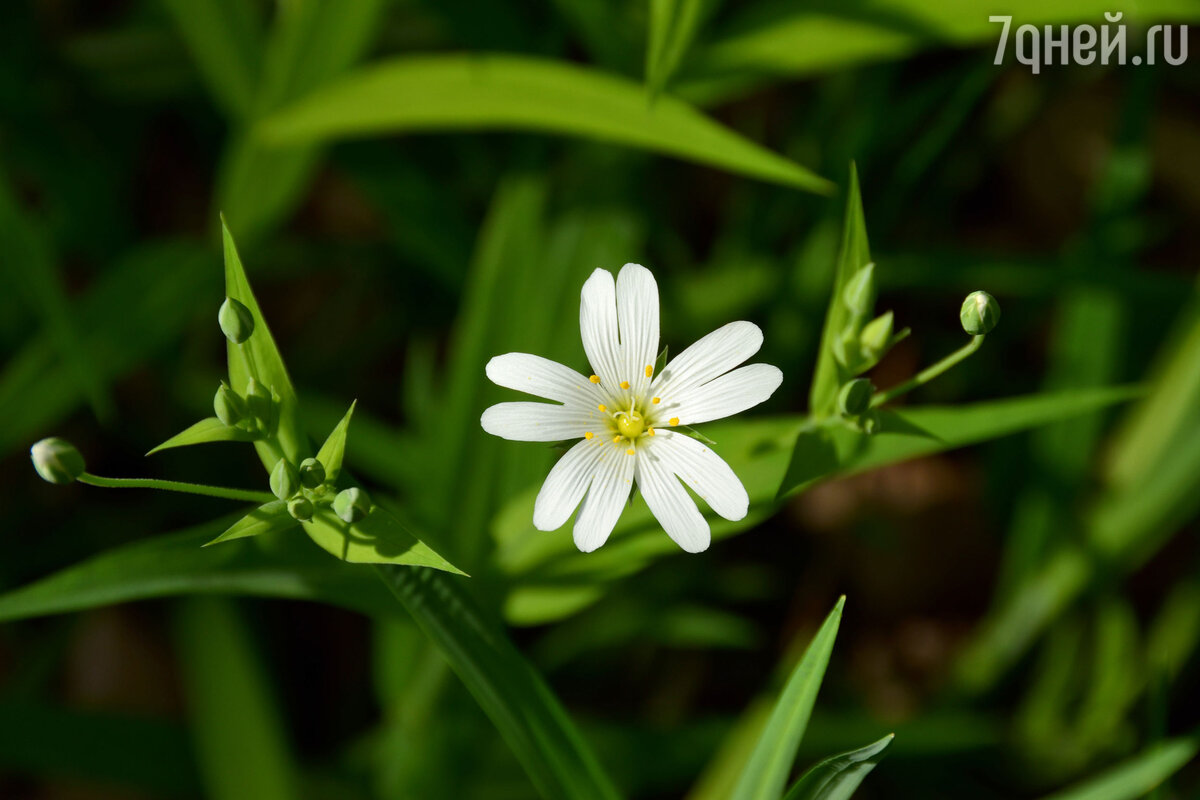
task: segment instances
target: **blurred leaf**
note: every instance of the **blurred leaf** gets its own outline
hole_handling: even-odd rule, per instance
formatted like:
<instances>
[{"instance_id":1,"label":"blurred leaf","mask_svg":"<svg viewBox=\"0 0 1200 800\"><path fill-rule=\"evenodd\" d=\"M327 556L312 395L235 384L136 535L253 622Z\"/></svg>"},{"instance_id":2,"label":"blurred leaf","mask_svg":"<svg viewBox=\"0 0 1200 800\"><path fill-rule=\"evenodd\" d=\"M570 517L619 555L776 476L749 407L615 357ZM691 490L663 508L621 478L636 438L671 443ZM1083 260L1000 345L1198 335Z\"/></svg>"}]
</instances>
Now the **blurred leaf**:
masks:
<instances>
[{"instance_id":1,"label":"blurred leaf","mask_svg":"<svg viewBox=\"0 0 1200 800\"><path fill-rule=\"evenodd\" d=\"M545 798L615 798L619 796L560 703L535 670L527 663L500 626L481 611L460 580L431 570L416 570L385 566L377 567L382 578L427 635L437 645L480 706L487 713L540 792Z\"/></svg>"},{"instance_id":2,"label":"blurred leaf","mask_svg":"<svg viewBox=\"0 0 1200 800\"><path fill-rule=\"evenodd\" d=\"M298 522L289 514L286 501L274 500L255 509L228 528L216 538L206 544L206 546L241 538L246 538L268 533L287 531L297 526Z\"/></svg>"},{"instance_id":3,"label":"blurred leaf","mask_svg":"<svg viewBox=\"0 0 1200 800\"><path fill-rule=\"evenodd\" d=\"M339 422L322 445L316 457L321 463L325 470L327 481L335 485L341 471L348 429L356 404L354 400L345 415Z\"/></svg>"},{"instance_id":4,"label":"blurred leaf","mask_svg":"<svg viewBox=\"0 0 1200 800\"><path fill-rule=\"evenodd\" d=\"M297 397L284 363L251 289L231 233L222 217L222 228L224 248L226 295L243 303L252 313L254 320L254 333L242 344L226 343L230 386L239 395L246 397L249 381L253 377L278 396L278 422L276 434L284 454L293 464L297 464L309 455L309 446L306 434L299 422ZM264 465L269 472L280 457L269 442L260 440L255 442L255 447Z\"/></svg>"},{"instance_id":5,"label":"blurred leaf","mask_svg":"<svg viewBox=\"0 0 1200 800\"><path fill-rule=\"evenodd\" d=\"M753 752L742 773L731 800L768 800L781 797L801 740L803 736L832 652L845 601L844 595L829 614L790 677Z\"/></svg>"},{"instance_id":6,"label":"blurred leaf","mask_svg":"<svg viewBox=\"0 0 1200 800\"><path fill-rule=\"evenodd\" d=\"M849 800L863 780L874 768L893 739L895 734L889 734L878 741L859 749L829 757L806 771L787 793L784 800Z\"/></svg>"},{"instance_id":7,"label":"blurred leaf","mask_svg":"<svg viewBox=\"0 0 1200 800\"><path fill-rule=\"evenodd\" d=\"M345 523L328 508L320 508L311 521L301 522L302 526L311 539L326 551L343 561L362 564L396 564L431 567L461 575L465 574L449 563L411 533L387 510L377 506L365 518L352 524Z\"/></svg>"},{"instance_id":8,"label":"blurred leaf","mask_svg":"<svg viewBox=\"0 0 1200 800\"><path fill-rule=\"evenodd\" d=\"M705 0L650 0L649 34L646 61L646 79L647 87L652 98L660 94L666 87L688 50L705 14Z\"/></svg>"},{"instance_id":9,"label":"blurred leaf","mask_svg":"<svg viewBox=\"0 0 1200 800\"><path fill-rule=\"evenodd\" d=\"M1163 672L1169 679L1176 677L1200 644L1200 583L1184 580L1173 586L1147 631L1146 653L1152 670Z\"/></svg>"},{"instance_id":10,"label":"blurred leaf","mask_svg":"<svg viewBox=\"0 0 1200 800\"><path fill-rule=\"evenodd\" d=\"M254 441L256 437L254 433L241 428L227 425L215 416L203 419L149 451L146 455L151 455L163 450L179 447L205 443L222 442L247 442Z\"/></svg>"},{"instance_id":11,"label":"blurred leaf","mask_svg":"<svg viewBox=\"0 0 1200 800\"><path fill-rule=\"evenodd\" d=\"M243 626L231 601L214 598L195 598L181 601L175 620L175 632L188 703L191 726L207 797L217 800L291 800L298 796L299 782L288 751L284 725L273 703L269 682L254 652L252 636Z\"/></svg>"},{"instance_id":12,"label":"blurred leaf","mask_svg":"<svg viewBox=\"0 0 1200 800\"><path fill-rule=\"evenodd\" d=\"M255 87L260 71L262 44L261 20L257 18L255 4L236 0L163 0L163 5L174 19L178 31L215 100L230 117L243 118L250 116L254 103Z\"/></svg>"},{"instance_id":13,"label":"blurred leaf","mask_svg":"<svg viewBox=\"0 0 1200 800\"><path fill-rule=\"evenodd\" d=\"M1134 398L1142 392L1136 387L1101 387L1043 394L956 406L940 407L926 406L881 413L881 432L869 436L842 426L829 427L826 443L820 446L817 466L830 465L828 449L830 443L836 452L836 470L822 475L814 474L813 461L815 451L809 434L799 438L780 490L782 496L829 476L855 473L871 467L985 441L1101 409Z\"/></svg>"},{"instance_id":14,"label":"blurred leaf","mask_svg":"<svg viewBox=\"0 0 1200 800\"><path fill-rule=\"evenodd\" d=\"M646 149L814 192L828 192L831 184L808 170L722 126L681 101L664 96L650 107L641 88L622 78L562 63L514 56L426 56L388 60L357 71L265 119L260 132L267 142L292 144L352 136L432 130L528 130L580 136Z\"/></svg>"},{"instance_id":15,"label":"blurred leaf","mask_svg":"<svg viewBox=\"0 0 1200 800\"><path fill-rule=\"evenodd\" d=\"M359 570L329 557L293 532L271 534L209 548L202 547L229 524L223 520L176 533L161 535L106 551L27 585L0 595L0 622L76 611L144 599L189 594L240 594L316 601L348 608L369 615L394 615L401 612L394 599L380 584Z\"/></svg>"},{"instance_id":16,"label":"blurred leaf","mask_svg":"<svg viewBox=\"0 0 1200 800\"><path fill-rule=\"evenodd\" d=\"M1105 771L1095 777L1077 785L1046 796L1043 800L1135 800L1153 789L1190 761L1196 754L1199 745L1194 738L1180 738L1153 745L1135 757Z\"/></svg>"},{"instance_id":17,"label":"blurred leaf","mask_svg":"<svg viewBox=\"0 0 1200 800\"><path fill-rule=\"evenodd\" d=\"M833 343L848 322L849 312L842 300L844 288L851 278L871 261L856 164L851 163L850 168L841 243L822 334L818 358L809 400L810 412L815 415L822 416L834 413L838 389L847 377L834 358Z\"/></svg>"}]
</instances>

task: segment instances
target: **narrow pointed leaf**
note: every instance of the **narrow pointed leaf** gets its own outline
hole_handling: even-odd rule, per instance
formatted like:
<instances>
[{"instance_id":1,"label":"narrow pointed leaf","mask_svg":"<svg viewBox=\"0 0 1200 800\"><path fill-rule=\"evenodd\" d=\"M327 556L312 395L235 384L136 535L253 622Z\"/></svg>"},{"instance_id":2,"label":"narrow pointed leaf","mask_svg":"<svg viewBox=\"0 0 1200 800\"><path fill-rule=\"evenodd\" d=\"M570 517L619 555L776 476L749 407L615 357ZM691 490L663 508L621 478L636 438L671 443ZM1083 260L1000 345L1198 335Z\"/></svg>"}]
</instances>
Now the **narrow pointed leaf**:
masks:
<instances>
[{"instance_id":1,"label":"narrow pointed leaf","mask_svg":"<svg viewBox=\"0 0 1200 800\"><path fill-rule=\"evenodd\" d=\"M247 117L251 112L261 59L262 42L261 21L257 19L253 5L237 0L163 0L163 4L170 15L210 94L226 114L235 118Z\"/></svg>"},{"instance_id":2,"label":"narrow pointed leaf","mask_svg":"<svg viewBox=\"0 0 1200 800\"><path fill-rule=\"evenodd\" d=\"M214 539L206 544L206 546L241 538L246 538L268 533L290 530L298 525L297 521L288 513L286 501L276 500L262 505L239 520Z\"/></svg>"},{"instance_id":3,"label":"narrow pointed leaf","mask_svg":"<svg viewBox=\"0 0 1200 800\"><path fill-rule=\"evenodd\" d=\"M168 449L204 443L223 442L251 442L256 438L255 434L240 428L227 425L215 417L203 419L149 451L147 456Z\"/></svg>"},{"instance_id":4,"label":"narrow pointed leaf","mask_svg":"<svg viewBox=\"0 0 1200 800\"><path fill-rule=\"evenodd\" d=\"M327 479L334 483L341 471L348 429L356 404L356 400L330 434L320 449L316 457L321 463L325 470Z\"/></svg>"},{"instance_id":5,"label":"narrow pointed leaf","mask_svg":"<svg viewBox=\"0 0 1200 800\"><path fill-rule=\"evenodd\" d=\"M380 576L444 656L506 741L543 797L577 800L613 800L619 796L586 743L552 691L512 643L506 632L482 611L461 580L433 570L416 570L379 566Z\"/></svg>"},{"instance_id":6,"label":"narrow pointed leaf","mask_svg":"<svg viewBox=\"0 0 1200 800\"><path fill-rule=\"evenodd\" d=\"M1136 800L1152 790L1194 758L1200 745L1195 738L1179 738L1152 745L1138 755L1094 777L1074 786L1046 796L1043 800Z\"/></svg>"},{"instance_id":7,"label":"narrow pointed leaf","mask_svg":"<svg viewBox=\"0 0 1200 800\"><path fill-rule=\"evenodd\" d=\"M259 130L264 140L283 145L345 137L439 130L526 130L577 136L653 151L809 191L828 193L832 184L807 169L735 133L678 99L663 96L650 105L641 86L621 77L554 61L512 56L437 56L391 59L346 75L265 119Z\"/></svg>"},{"instance_id":8,"label":"narrow pointed leaf","mask_svg":"<svg viewBox=\"0 0 1200 800\"><path fill-rule=\"evenodd\" d=\"M451 564L414 536L387 510L377 506L364 519L352 524L345 523L328 508L319 509L311 521L301 523L311 539L322 548L339 559L350 563L408 565L429 567L461 575L465 574Z\"/></svg>"},{"instance_id":9,"label":"narrow pointed leaf","mask_svg":"<svg viewBox=\"0 0 1200 800\"><path fill-rule=\"evenodd\" d=\"M806 771L785 796L785 800L851 800L854 792L883 756L886 749L894 738L894 734L889 734L878 741L859 749L839 754L825 759Z\"/></svg>"},{"instance_id":10,"label":"narrow pointed leaf","mask_svg":"<svg viewBox=\"0 0 1200 800\"><path fill-rule=\"evenodd\" d=\"M842 596L829 614L792 673L750 758L735 789L732 800L770 800L781 797L801 740L805 731L832 652L845 601Z\"/></svg>"},{"instance_id":11,"label":"narrow pointed leaf","mask_svg":"<svg viewBox=\"0 0 1200 800\"><path fill-rule=\"evenodd\" d=\"M646 80L651 96L655 97L666 88L671 78L683 60L700 26L704 10L704 0L651 0L646 65Z\"/></svg>"}]
</instances>

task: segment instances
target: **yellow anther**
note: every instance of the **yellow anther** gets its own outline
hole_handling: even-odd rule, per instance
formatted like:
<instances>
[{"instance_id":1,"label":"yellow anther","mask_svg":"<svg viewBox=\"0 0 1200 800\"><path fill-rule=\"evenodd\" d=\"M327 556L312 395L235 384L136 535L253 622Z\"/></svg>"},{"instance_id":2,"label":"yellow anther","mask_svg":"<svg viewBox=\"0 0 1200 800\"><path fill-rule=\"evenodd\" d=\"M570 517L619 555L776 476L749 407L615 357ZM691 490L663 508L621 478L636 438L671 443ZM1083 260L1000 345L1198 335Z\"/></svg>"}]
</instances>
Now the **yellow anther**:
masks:
<instances>
[{"instance_id":1,"label":"yellow anther","mask_svg":"<svg viewBox=\"0 0 1200 800\"><path fill-rule=\"evenodd\" d=\"M620 388L625 389L629 389L631 384L627 381L622 381L620 384Z\"/></svg>"},{"instance_id":2,"label":"yellow anther","mask_svg":"<svg viewBox=\"0 0 1200 800\"><path fill-rule=\"evenodd\" d=\"M586 431L584 435L585 439L589 440L593 438L594 437L594 433L590 431Z\"/></svg>"},{"instance_id":3,"label":"yellow anther","mask_svg":"<svg viewBox=\"0 0 1200 800\"><path fill-rule=\"evenodd\" d=\"M654 369L652 364L645 367L645 375L647 378L652 377Z\"/></svg>"},{"instance_id":4,"label":"yellow anther","mask_svg":"<svg viewBox=\"0 0 1200 800\"><path fill-rule=\"evenodd\" d=\"M635 449L631 448L626 451L627 455L631 455L631 456L635 454Z\"/></svg>"},{"instance_id":5,"label":"yellow anther","mask_svg":"<svg viewBox=\"0 0 1200 800\"><path fill-rule=\"evenodd\" d=\"M605 404L599 404L597 409L601 412L606 412L607 408Z\"/></svg>"},{"instance_id":6,"label":"yellow anther","mask_svg":"<svg viewBox=\"0 0 1200 800\"><path fill-rule=\"evenodd\" d=\"M679 418L677 417L672 417L669 421L669 425L671 426L675 426L679 425Z\"/></svg>"},{"instance_id":7,"label":"yellow anther","mask_svg":"<svg viewBox=\"0 0 1200 800\"><path fill-rule=\"evenodd\" d=\"M618 443L621 441L622 437L621 435L616 435L613 440L613 443Z\"/></svg>"},{"instance_id":8,"label":"yellow anther","mask_svg":"<svg viewBox=\"0 0 1200 800\"><path fill-rule=\"evenodd\" d=\"M661 402L661 398L657 397L655 397L651 399L653 404L658 404Z\"/></svg>"},{"instance_id":9,"label":"yellow anther","mask_svg":"<svg viewBox=\"0 0 1200 800\"><path fill-rule=\"evenodd\" d=\"M593 374L589 377L589 381L595 384L600 384L600 376Z\"/></svg>"},{"instance_id":10,"label":"yellow anther","mask_svg":"<svg viewBox=\"0 0 1200 800\"><path fill-rule=\"evenodd\" d=\"M655 432L653 428L650 426L647 430L648 435L650 436L654 436Z\"/></svg>"}]
</instances>

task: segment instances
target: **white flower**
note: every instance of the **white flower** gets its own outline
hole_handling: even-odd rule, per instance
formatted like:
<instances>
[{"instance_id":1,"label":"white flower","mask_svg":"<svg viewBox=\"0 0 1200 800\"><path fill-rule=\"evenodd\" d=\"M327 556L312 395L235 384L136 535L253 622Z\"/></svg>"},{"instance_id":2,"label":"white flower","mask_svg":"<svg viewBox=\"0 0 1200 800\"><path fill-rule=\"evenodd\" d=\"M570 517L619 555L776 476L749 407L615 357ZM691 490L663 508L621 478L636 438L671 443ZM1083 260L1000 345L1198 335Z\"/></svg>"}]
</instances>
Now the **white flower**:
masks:
<instances>
[{"instance_id":1,"label":"white flower","mask_svg":"<svg viewBox=\"0 0 1200 800\"><path fill-rule=\"evenodd\" d=\"M594 372L590 378L560 364L532 354L510 353L490 359L485 373L496 384L557 402L506 402L489 407L480 420L486 432L515 441L579 440L552 468L536 499L533 523L541 531L560 528L577 508L573 539L580 550L588 553L603 545L612 531L636 481L650 509L671 538L688 552L703 552L710 543L709 525L681 484L681 479L720 516L733 521L746 516L748 495L732 469L706 445L671 428L724 418L767 400L783 380L781 370L763 363L733 369L758 351L763 339L761 329L747 321L732 322L704 337L670 361L658 375L653 374L659 346L659 308L657 284L650 271L637 264L625 264L615 281L609 271L597 268L582 287L580 325L584 349Z\"/></svg>"}]
</instances>

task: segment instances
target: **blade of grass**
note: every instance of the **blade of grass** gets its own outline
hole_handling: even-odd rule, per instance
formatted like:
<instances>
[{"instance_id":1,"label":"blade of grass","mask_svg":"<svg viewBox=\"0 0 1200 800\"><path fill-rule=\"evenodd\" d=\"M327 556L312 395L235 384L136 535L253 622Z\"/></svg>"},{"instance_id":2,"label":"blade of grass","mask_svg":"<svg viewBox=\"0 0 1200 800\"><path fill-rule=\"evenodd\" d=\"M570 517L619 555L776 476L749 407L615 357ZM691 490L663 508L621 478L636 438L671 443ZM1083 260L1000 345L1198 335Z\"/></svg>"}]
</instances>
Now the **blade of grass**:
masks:
<instances>
[{"instance_id":1,"label":"blade of grass","mask_svg":"<svg viewBox=\"0 0 1200 800\"><path fill-rule=\"evenodd\" d=\"M805 772L787 793L784 800L849 800L863 780L875 767L894 738L894 734L889 734L881 739L867 746L826 758Z\"/></svg>"},{"instance_id":2,"label":"blade of grass","mask_svg":"<svg viewBox=\"0 0 1200 800\"><path fill-rule=\"evenodd\" d=\"M212 96L226 114L236 119L250 116L254 103L255 87L261 68L262 39L261 20L257 18L255 5L237 0L162 0Z\"/></svg>"},{"instance_id":3,"label":"blade of grass","mask_svg":"<svg viewBox=\"0 0 1200 800\"><path fill-rule=\"evenodd\" d=\"M1135 800L1153 789L1193 759L1198 749L1197 741L1193 738L1179 738L1154 745L1136 756L1103 772L1099 775L1074 786L1046 796L1042 800Z\"/></svg>"}]
</instances>

